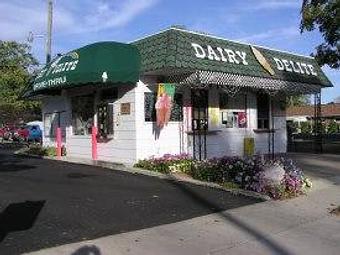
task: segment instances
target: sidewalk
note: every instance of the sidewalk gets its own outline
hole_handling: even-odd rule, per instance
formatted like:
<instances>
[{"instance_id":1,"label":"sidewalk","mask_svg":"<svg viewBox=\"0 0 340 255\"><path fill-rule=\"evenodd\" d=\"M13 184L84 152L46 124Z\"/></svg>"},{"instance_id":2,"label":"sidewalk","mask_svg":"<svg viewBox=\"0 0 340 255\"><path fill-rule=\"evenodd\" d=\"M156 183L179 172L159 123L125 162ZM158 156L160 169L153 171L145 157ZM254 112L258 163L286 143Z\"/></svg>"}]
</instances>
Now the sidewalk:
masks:
<instances>
[{"instance_id":1,"label":"sidewalk","mask_svg":"<svg viewBox=\"0 0 340 255\"><path fill-rule=\"evenodd\" d=\"M112 254L196 254L299 254L339 254L340 246L340 218L329 213L331 209L340 204L340 187L327 181L314 178L314 180L322 185L312 191L308 195L284 201L269 201L192 219L184 221L126 233L101 238L94 240L70 244L31 253L30 254L39 255L70 254L74 255L87 254L101 255Z\"/></svg>"}]
</instances>

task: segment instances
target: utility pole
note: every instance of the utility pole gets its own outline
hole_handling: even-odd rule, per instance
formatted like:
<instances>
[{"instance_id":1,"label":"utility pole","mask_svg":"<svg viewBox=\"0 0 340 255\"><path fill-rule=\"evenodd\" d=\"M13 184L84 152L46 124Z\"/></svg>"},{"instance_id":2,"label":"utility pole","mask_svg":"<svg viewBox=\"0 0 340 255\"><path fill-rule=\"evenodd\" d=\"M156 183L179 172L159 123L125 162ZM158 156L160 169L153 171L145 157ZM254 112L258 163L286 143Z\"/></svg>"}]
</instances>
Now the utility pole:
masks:
<instances>
[{"instance_id":1,"label":"utility pole","mask_svg":"<svg viewBox=\"0 0 340 255\"><path fill-rule=\"evenodd\" d=\"M52 33L52 29L53 11L53 0L48 0L48 12L47 29L46 46L46 64L48 64L51 60L51 47Z\"/></svg>"}]
</instances>

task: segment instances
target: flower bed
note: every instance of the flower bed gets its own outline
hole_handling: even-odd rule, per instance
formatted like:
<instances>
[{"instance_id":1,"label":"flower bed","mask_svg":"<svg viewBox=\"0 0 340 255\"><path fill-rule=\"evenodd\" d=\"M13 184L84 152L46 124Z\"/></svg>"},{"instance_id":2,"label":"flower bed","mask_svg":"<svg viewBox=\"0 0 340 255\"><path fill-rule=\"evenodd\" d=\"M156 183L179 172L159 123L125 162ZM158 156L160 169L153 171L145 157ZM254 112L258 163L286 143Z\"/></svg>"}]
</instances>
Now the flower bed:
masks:
<instances>
[{"instance_id":1,"label":"flower bed","mask_svg":"<svg viewBox=\"0 0 340 255\"><path fill-rule=\"evenodd\" d=\"M297 196L306 193L307 189L311 187L311 183L304 175L302 171L292 160L281 157L274 160L263 160L258 157L250 158L228 157L216 158L200 161L192 159L186 154L174 155L167 154L161 157L141 160L134 166L163 173L182 172L198 180L217 183L223 186L234 187L238 187L243 189L265 194L275 199L280 199Z\"/></svg>"}]
</instances>

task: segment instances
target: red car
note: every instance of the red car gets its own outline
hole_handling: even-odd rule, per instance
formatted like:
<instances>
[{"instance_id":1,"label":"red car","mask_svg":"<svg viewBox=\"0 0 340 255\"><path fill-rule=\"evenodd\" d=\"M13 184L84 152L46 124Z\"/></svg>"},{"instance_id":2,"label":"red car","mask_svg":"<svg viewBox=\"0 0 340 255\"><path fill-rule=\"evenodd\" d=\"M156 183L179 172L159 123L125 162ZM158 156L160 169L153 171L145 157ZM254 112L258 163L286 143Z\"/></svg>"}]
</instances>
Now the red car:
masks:
<instances>
[{"instance_id":1,"label":"red car","mask_svg":"<svg viewBox=\"0 0 340 255\"><path fill-rule=\"evenodd\" d=\"M0 137L4 137L5 129L3 126L1 129L0 127Z\"/></svg>"},{"instance_id":2,"label":"red car","mask_svg":"<svg viewBox=\"0 0 340 255\"><path fill-rule=\"evenodd\" d=\"M29 130L25 127L20 127L17 131L17 138L18 140L22 140L27 141L29 136Z\"/></svg>"}]
</instances>

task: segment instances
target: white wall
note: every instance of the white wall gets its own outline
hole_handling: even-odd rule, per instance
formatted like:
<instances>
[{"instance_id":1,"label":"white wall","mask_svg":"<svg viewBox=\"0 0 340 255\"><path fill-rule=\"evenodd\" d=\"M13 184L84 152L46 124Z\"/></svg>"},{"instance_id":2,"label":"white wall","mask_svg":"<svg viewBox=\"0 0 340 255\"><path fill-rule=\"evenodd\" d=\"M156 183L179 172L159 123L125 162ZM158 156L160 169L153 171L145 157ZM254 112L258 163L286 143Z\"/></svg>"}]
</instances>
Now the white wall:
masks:
<instances>
[{"instance_id":1,"label":"white wall","mask_svg":"<svg viewBox=\"0 0 340 255\"><path fill-rule=\"evenodd\" d=\"M155 81L149 80L143 82L139 82L136 89L136 123L137 131L136 135L137 141L137 159L148 158L152 156L161 156L166 153L177 154L184 152L192 154L193 148L192 135L186 131L191 131L191 124L190 89L188 88L183 90L184 107L183 112L184 118L183 122L171 122L160 131L156 128L154 123L144 121L144 92L155 91ZM225 128L221 123L221 117L218 113L218 119L219 125L213 127L210 117L209 122L209 131L207 135L207 154L208 158L225 156L243 156L244 152L244 137L251 137L255 139L255 154L268 154L268 146L269 133L257 133L253 131L257 129L257 110L256 93L247 92L247 114L248 128ZM275 153L286 153L286 123L285 118L282 114L274 117L275 140L274 144L275 148ZM213 88L209 90L209 107L215 107L218 105L219 97L219 91ZM158 130L159 136L156 135ZM146 84L154 84L149 86Z\"/></svg>"},{"instance_id":2,"label":"white wall","mask_svg":"<svg viewBox=\"0 0 340 255\"><path fill-rule=\"evenodd\" d=\"M135 90L135 86L129 86L123 85L118 88L118 99L114 103L114 132L113 139L106 143L98 143L98 160L127 163L131 163L135 162L136 158L136 123ZM120 110L121 103L130 103L130 115L121 115Z\"/></svg>"},{"instance_id":3,"label":"white wall","mask_svg":"<svg viewBox=\"0 0 340 255\"><path fill-rule=\"evenodd\" d=\"M44 97L42 100L42 112L43 122L45 119L45 114L47 114L61 112L60 117L60 124L63 131L66 130L66 135L64 131L63 134L63 144L67 143L66 142L66 138L69 128L71 124L71 110L68 98L64 96L47 96L49 97ZM55 146L55 138L53 137L48 137L46 133L47 132L43 133L43 144L47 146Z\"/></svg>"},{"instance_id":4,"label":"white wall","mask_svg":"<svg viewBox=\"0 0 340 255\"><path fill-rule=\"evenodd\" d=\"M114 103L114 134L111 140L105 143L97 143L98 153L98 160L126 163L133 163L136 159L136 138L135 115L135 94L134 85L129 86L123 85L118 88L118 98ZM76 88L63 92L63 96L59 96L47 97L43 99L42 108L43 114L47 113L65 111L61 116L61 125L66 127L66 137L63 138L63 142L66 146L67 152L67 156L71 157L91 159L92 157L91 135L73 135L72 128L72 111L71 98L78 95L91 94L95 97L98 90L94 90L93 88L84 88L80 90ZM120 103L130 103L131 109L130 115L120 115ZM46 146L55 146L55 138L43 137L43 144Z\"/></svg>"},{"instance_id":5,"label":"white wall","mask_svg":"<svg viewBox=\"0 0 340 255\"><path fill-rule=\"evenodd\" d=\"M255 143L257 142L253 131L257 126L256 95L252 93L248 92L246 97L247 101L246 103L247 107L246 111L247 117L247 128L227 128L222 125L221 116L219 113L218 117L218 126L214 128L208 128L211 130L213 129L217 131L207 135L207 154L208 158L216 157L229 156L243 156L244 152L244 137L251 137L255 138ZM210 89L209 94L209 105L216 105L216 102L219 102L219 95L220 91L216 89Z\"/></svg>"},{"instance_id":6,"label":"white wall","mask_svg":"<svg viewBox=\"0 0 340 255\"><path fill-rule=\"evenodd\" d=\"M191 97L189 88L183 89L184 112L183 112L184 118L182 122L171 122L161 130L157 128L154 122L146 122L144 119L144 93L156 90L156 81L150 78L138 82L135 86L120 86L118 92L118 98L114 103L114 134L113 139L105 143L98 143L98 159L108 161L126 163L134 163L138 159L148 158L152 156L161 156L167 153L175 154L184 153L192 153L192 135L188 134L191 129ZM233 128L226 128L221 124L220 115L218 113L218 125L213 126L211 118L209 121L209 130L215 131L207 134L207 157L216 157L237 155L242 156L244 151L244 137L251 137L255 138L255 154L268 154L268 133L255 133L254 131L257 127L257 113L256 94L249 92L247 94L247 115L248 127L243 129ZM43 113L61 111L65 111L61 122L66 126L66 140L67 156L76 157L91 159L91 136L85 136L73 135L71 126L72 122L71 97L84 93L93 93L95 96L95 91L83 89L70 90L62 96L48 97L43 100ZM275 153L285 153L287 140L286 133L286 120L284 115L277 110L277 104L273 103L274 114L275 144ZM209 94L209 106L217 107L219 99L219 91L216 89L210 89ZM130 103L131 115L120 115L120 103ZM43 141L45 145L55 146L54 140L44 137Z\"/></svg>"},{"instance_id":7,"label":"white wall","mask_svg":"<svg viewBox=\"0 0 340 255\"><path fill-rule=\"evenodd\" d=\"M168 125L161 129L157 127L155 122L146 122L144 118L144 93L147 92L155 91L155 86L147 86L144 82L140 81L137 85L137 88L135 89L136 99L136 123L137 159L141 159L148 158L152 156L161 156L167 153L176 154L180 153L185 152L184 143L184 139L183 122L169 122ZM155 83L152 79L147 81L150 85Z\"/></svg>"},{"instance_id":8,"label":"white wall","mask_svg":"<svg viewBox=\"0 0 340 255\"><path fill-rule=\"evenodd\" d=\"M274 137L274 153L287 153L287 141L286 118L286 114L285 110L280 109L279 100L286 100L282 98L272 98L273 123L273 127L271 127L275 130ZM256 154L269 154L269 145L270 133L255 133L255 139L256 143L255 150Z\"/></svg>"}]
</instances>

